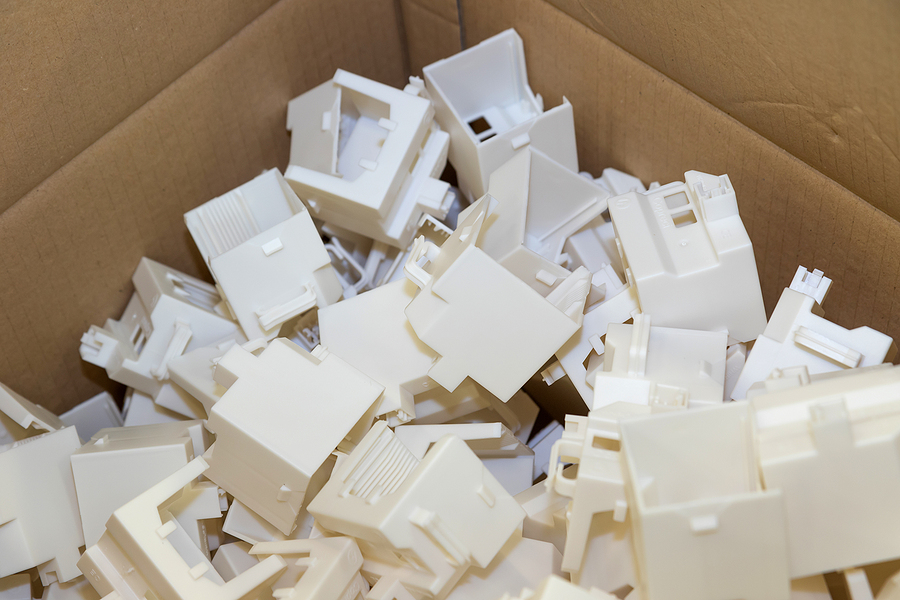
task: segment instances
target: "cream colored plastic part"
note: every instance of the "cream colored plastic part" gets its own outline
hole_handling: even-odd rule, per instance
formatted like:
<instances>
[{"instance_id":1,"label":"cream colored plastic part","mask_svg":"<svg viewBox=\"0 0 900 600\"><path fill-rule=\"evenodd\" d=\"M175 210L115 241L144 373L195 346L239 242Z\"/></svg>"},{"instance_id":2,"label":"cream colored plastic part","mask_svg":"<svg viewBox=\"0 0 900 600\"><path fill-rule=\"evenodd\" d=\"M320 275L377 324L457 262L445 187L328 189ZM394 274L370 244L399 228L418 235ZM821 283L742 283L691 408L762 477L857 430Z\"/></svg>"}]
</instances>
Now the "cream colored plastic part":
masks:
<instances>
[{"instance_id":1,"label":"cream colored plastic part","mask_svg":"<svg viewBox=\"0 0 900 600\"><path fill-rule=\"evenodd\" d=\"M129 427L185 421L186 417L161 406L155 403L152 397L130 387L126 392L123 405L123 426Z\"/></svg>"},{"instance_id":2,"label":"cream colored plastic part","mask_svg":"<svg viewBox=\"0 0 900 600\"><path fill-rule=\"evenodd\" d=\"M295 214L305 210L301 202L277 169L270 169L248 182L185 213L184 218L188 229L204 261L208 266L212 259L234 248L265 231L285 221Z\"/></svg>"},{"instance_id":3,"label":"cream colored plastic part","mask_svg":"<svg viewBox=\"0 0 900 600\"><path fill-rule=\"evenodd\" d=\"M607 212L596 217L566 239L563 248L562 258L566 267L572 269L583 266L589 269L593 274L605 269L607 265L612 267L620 283L625 281L624 269L616 245L615 230ZM607 290L607 297L613 295Z\"/></svg>"},{"instance_id":4,"label":"cream colored plastic part","mask_svg":"<svg viewBox=\"0 0 900 600\"><path fill-rule=\"evenodd\" d=\"M57 431L67 425L62 420L42 406L32 403L0 382L0 446L24 439L41 433Z\"/></svg>"},{"instance_id":5,"label":"cream colored plastic part","mask_svg":"<svg viewBox=\"0 0 900 600\"><path fill-rule=\"evenodd\" d=\"M509 494L514 495L531 487L533 478L534 452L529 448L520 442L505 425L496 423L412 425L406 425L395 428L394 434L410 451L417 459L422 460L430 447L446 435L455 435L464 440L491 473L501 484Z\"/></svg>"},{"instance_id":6,"label":"cream colored plastic part","mask_svg":"<svg viewBox=\"0 0 900 600\"><path fill-rule=\"evenodd\" d=\"M791 576L798 577L896 558L900 557L900 517L894 507L900 502L900 456L897 449L900 438L900 367L886 365L809 377L804 368L784 370L765 382L766 391L753 397L750 403L758 441L761 470L767 489L781 489L786 507Z\"/></svg>"},{"instance_id":7,"label":"cream colored plastic part","mask_svg":"<svg viewBox=\"0 0 900 600\"><path fill-rule=\"evenodd\" d=\"M891 337L865 326L849 330L825 319L818 298L823 298L832 281L821 277L821 272L807 273L806 268L800 267L791 287L784 290L764 331L755 342L732 392L732 399L745 399L750 386L767 378L772 371L778 368L805 366L810 374L815 374L871 366L890 360L897 350ZM807 275L807 281L798 281L801 271ZM818 279L818 286L812 286L808 281Z\"/></svg>"},{"instance_id":8,"label":"cream colored plastic part","mask_svg":"<svg viewBox=\"0 0 900 600\"><path fill-rule=\"evenodd\" d=\"M727 332L735 340L745 342L756 338L765 328L766 318L751 241L740 218L734 190L727 175L715 176L689 170L685 175L685 183L675 182L645 193L631 192L609 200L609 205L628 282L635 286L642 312L651 314L657 326Z\"/></svg>"},{"instance_id":9,"label":"cream colored plastic part","mask_svg":"<svg viewBox=\"0 0 900 600\"><path fill-rule=\"evenodd\" d=\"M32 593L31 578L28 573L21 573L0 578L0 600L32 600Z\"/></svg>"},{"instance_id":10,"label":"cream colored plastic part","mask_svg":"<svg viewBox=\"0 0 900 600\"><path fill-rule=\"evenodd\" d=\"M415 405L415 418L409 424L433 424L444 423L456 420L464 420L471 415L480 411L490 411L495 404L491 401L496 399L493 395L471 379L467 378L452 393L439 385L433 386L430 390L418 394L414 397ZM388 419L389 424L394 427L403 424L394 416ZM503 404L496 400L496 404Z\"/></svg>"},{"instance_id":11,"label":"cream colored plastic part","mask_svg":"<svg viewBox=\"0 0 900 600\"><path fill-rule=\"evenodd\" d=\"M448 600L495 600L504 593L517 591L525 587L536 587L544 579L552 575L562 575L560 568L561 557L559 552L552 544L523 537L515 532L487 568L471 567L448 596Z\"/></svg>"},{"instance_id":12,"label":"cream colored plastic part","mask_svg":"<svg viewBox=\"0 0 900 600\"><path fill-rule=\"evenodd\" d=\"M214 568L208 558L193 543L170 512L170 506L193 487L194 481L208 467L202 458L197 458L115 511L97 545L89 546L77 564L101 596L131 600L153 597L164 600L252 600L286 568L286 562L278 557L270 557L226 583Z\"/></svg>"},{"instance_id":13,"label":"cream colored plastic part","mask_svg":"<svg viewBox=\"0 0 900 600\"><path fill-rule=\"evenodd\" d=\"M417 292L415 284L405 279L378 288L320 310L319 315L319 333L322 345L386 388L376 413L380 415L394 413L401 423L416 417L414 395L439 386L426 375L436 357L435 353L418 338L410 326L404 311Z\"/></svg>"},{"instance_id":14,"label":"cream colored plastic part","mask_svg":"<svg viewBox=\"0 0 900 600\"><path fill-rule=\"evenodd\" d=\"M454 198L448 184L438 179L445 167L450 136L434 123L434 107L423 95L425 83L414 77L402 91L339 69L331 79L288 103L287 127L292 133L290 162L285 172L286 180L318 219L399 248L408 246L421 215L428 214L440 219L446 215Z\"/></svg>"},{"instance_id":15,"label":"cream colored plastic part","mask_svg":"<svg viewBox=\"0 0 900 600\"><path fill-rule=\"evenodd\" d=\"M179 385L170 379L164 383L154 400L156 404L180 415L188 419L207 419L207 412L203 404Z\"/></svg>"},{"instance_id":16,"label":"cream colored plastic part","mask_svg":"<svg viewBox=\"0 0 900 600\"><path fill-rule=\"evenodd\" d=\"M628 506L630 510L641 597L645 600L720 600L725 597L749 600L786 600L789 596L788 550L783 493L777 489L763 489L751 429L750 407L745 403L730 403L699 410L678 411L621 420L619 424Z\"/></svg>"},{"instance_id":17,"label":"cream colored plastic part","mask_svg":"<svg viewBox=\"0 0 900 600\"><path fill-rule=\"evenodd\" d=\"M535 590L524 589L518 596L513 597L506 593L499 600L618 600L617 597L594 588L589 590L571 583L556 575L546 578Z\"/></svg>"},{"instance_id":18,"label":"cream colored plastic part","mask_svg":"<svg viewBox=\"0 0 900 600\"><path fill-rule=\"evenodd\" d=\"M571 273L566 268L567 260L563 252L564 245L569 237L598 217L606 210L609 195L606 191L537 150L527 147L491 174L488 194L499 202L484 223L478 236L478 247L544 297ZM468 211L464 211L459 217L464 220Z\"/></svg>"},{"instance_id":19,"label":"cream colored plastic part","mask_svg":"<svg viewBox=\"0 0 900 600\"><path fill-rule=\"evenodd\" d=\"M76 564L80 548L84 543L74 483L69 460L72 453L81 446L75 427L66 427L57 431L29 438L0 447L0 479L3 483L0 501L0 578L38 565L42 583L48 585L54 581L67 582L80 575Z\"/></svg>"},{"instance_id":20,"label":"cream colored plastic part","mask_svg":"<svg viewBox=\"0 0 900 600\"><path fill-rule=\"evenodd\" d=\"M443 599L470 564L487 567L524 518L524 512L462 440L455 436L446 436L431 448L421 462L398 440L383 421L378 421L348 457L336 467L331 478L308 506L320 526L359 539L366 561L363 571L374 576L396 579L414 594Z\"/></svg>"},{"instance_id":21,"label":"cream colored plastic part","mask_svg":"<svg viewBox=\"0 0 900 600\"><path fill-rule=\"evenodd\" d=\"M554 545L560 553L564 550L566 538L566 513L570 499L557 493L542 481L516 495L515 499L526 512L522 533L524 537L550 543ZM565 473L564 477L573 477L578 468L570 465Z\"/></svg>"},{"instance_id":22,"label":"cream colored plastic part","mask_svg":"<svg viewBox=\"0 0 900 600\"><path fill-rule=\"evenodd\" d=\"M100 600L100 597L85 576L80 576L70 582L62 583L55 582L44 588L41 600Z\"/></svg>"},{"instance_id":23,"label":"cream colored plastic part","mask_svg":"<svg viewBox=\"0 0 900 600\"><path fill-rule=\"evenodd\" d=\"M594 178L588 173L582 172L582 175L592 179L595 183L607 191L613 196L624 194L633 191L643 193L648 191L640 179L628 173L612 168L606 168L602 172L600 177Z\"/></svg>"},{"instance_id":24,"label":"cream colored plastic part","mask_svg":"<svg viewBox=\"0 0 900 600\"><path fill-rule=\"evenodd\" d=\"M208 417L213 405L225 394L226 388L214 380L214 372L216 363L235 343L242 344L248 340L241 334L237 340L231 339L225 340L185 353L169 362L169 373L171 381L187 392L201 404Z\"/></svg>"},{"instance_id":25,"label":"cream colored plastic part","mask_svg":"<svg viewBox=\"0 0 900 600\"><path fill-rule=\"evenodd\" d=\"M350 537L330 537L308 540L296 540L265 542L254 545L250 554L260 557L276 555L285 559L289 567L273 585L273 596L278 600L362 600L369 589L369 585L359 572L363 562L363 557L354 539Z\"/></svg>"},{"instance_id":26,"label":"cream colored plastic part","mask_svg":"<svg viewBox=\"0 0 900 600\"><path fill-rule=\"evenodd\" d=\"M477 202L447 242L439 248L419 238L405 267L406 274L421 290L407 307L406 314L413 329L421 340L440 355L429 371L429 377L452 392L468 375L502 401L506 401L578 330L582 320L584 304L590 289L590 274L585 268L575 271L544 298L475 245L489 211L490 196L486 196Z\"/></svg>"},{"instance_id":27,"label":"cream colored plastic part","mask_svg":"<svg viewBox=\"0 0 900 600\"><path fill-rule=\"evenodd\" d=\"M186 351L207 345L235 332L238 327L237 323L217 312L216 308L220 301L219 295L214 287L207 283L143 257L132 278L136 290L119 320L108 319L104 328L93 326L81 338L80 354L83 360L104 368L111 379L136 389L155 398L168 376L167 362Z\"/></svg>"},{"instance_id":28,"label":"cream colored plastic part","mask_svg":"<svg viewBox=\"0 0 900 600\"><path fill-rule=\"evenodd\" d=\"M258 358L240 346L234 346L218 361L214 379L228 390L213 407L207 425L217 436L216 444L205 455L211 466L207 476L285 534L293 530L310 478L367 412L384 390L380 385L319 345L311 354L286 339L274 339Z\"/></svg>"},{"instance_id":29,"label":"cream colored plastic part","mask_svg":"<svg viewBox=\"0 0 900 600\"><path fill-rule=\"evenodd\" d=\"M88 440L98 431L103 428L123 426L123 419L113 397L107 392L102 392L79 404L60 416L60 420L67 426L75 426L79 435L82 440Z\"/></svg>"},{"instance_id":30,"label":"cream colored plastic part","mask_svg":"<svg viewBox=\"0 0 900 600\"><path fill-rule=\"evenodd\" d=\"M723 399L726 364L726 346L728 337L725 332L702 331L651 326L651 317L646 314L635 315L633 325L610 323L606 337L603 369L597 373L594 385L594 409L621 401L642 404L658 409L691 408L721 404Z\"/></svg>"},{"instance_id":31,"label":"cream colored plastic part","mask_svg":"<svg viewBox=\"0 0 900 600\"><path fill-rule=\"evenodd\" d=\"M556 420L546 425L529 440L528 445L535 453L535 460L533 476L536 479L543 474L548 474L549 472L553 445L562 437L565 427Z\"/></svg>"},{"instance_id":32,"label":"cream colored plastic part","mask_svg":"<svg viewBox=\"0 0 900 600\"><path fill-rule=\"evenodd\" d=\"M211 259L210 269L227 304L249 340L275 338L286 321L316 306L321 307L337 302L342 297L343 289L308 211L301 210L286 220L269 228ZM206 344L223 339L222 335Z\"/></svg>"},{"instance_id":33,"label":"cream colored plastic part","mask_svg":"<svg viewBox=\"0 0 900 600\"><path fill-rule=\"evenodd\" d=\"M820 574L804 578L795 579L791 581L790 600L833 600L823 575Z\"/></svg>"},{"instance_id":34,"label":"cream colored plastic part","mask_svg":"<svg viewBox=\"0 0 900 600\"><path fill-rule=\"evenodd\" d=\"M216 571L222 576L223 580L227 582L259 563L258 557L250 554L251 544L244 542L234 542L220 546L211 562Z\"/></svg>"},{"instance_id":35,"label":"cream colored plastic part","mask_svg":"<svg viewBox=\"0 0 900 600\"><path fill-rule=\"evenodd\" d=\"M523 44L518 34L509 29L457 54L426 66L423 70L427 87L435 106L435 119L450 135L449 161L456 170L460 188L470 203L486 193L490 175L523 148L530 146L541 151L570 170L577 173L578 163L572 107L564 97L561 105L545 112L542 96L534 94L528 83Z\"/></svg>"}]
</instances>

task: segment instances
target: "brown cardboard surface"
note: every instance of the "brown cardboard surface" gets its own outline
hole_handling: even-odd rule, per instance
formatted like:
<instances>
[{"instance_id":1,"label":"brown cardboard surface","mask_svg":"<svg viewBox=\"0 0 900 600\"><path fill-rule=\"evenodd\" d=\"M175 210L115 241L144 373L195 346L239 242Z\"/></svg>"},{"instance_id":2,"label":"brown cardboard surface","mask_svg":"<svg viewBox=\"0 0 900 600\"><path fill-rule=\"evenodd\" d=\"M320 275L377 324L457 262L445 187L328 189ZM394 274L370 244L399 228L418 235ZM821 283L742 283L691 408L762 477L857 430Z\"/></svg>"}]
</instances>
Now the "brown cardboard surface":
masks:
<instances>
[{"instance_id":1,"label":"brown cardboard surface","mask_svg":"<svg viewBox=\"0 0 900 600\"><path fill-rule=\"evenodd\" d=\"M0 213L203 58L273 4L275 0L158 0L151 3L130 3L105 0L74 2L63 0L31 0L0 3L0 36L3 58L0 62L0 105L3 111L0 128Z\"/></svg>"},{"instance_id":2,"label":"brown cardboard surface","mask_svg":"<svg viewBox=\"0 0 900 600\"><path fill-rule=\"evenodd\" d=\"M445 57L458 52L462 49L461 34L456 0L400 0L404 20L406 41L410 63L411 73L421 77L423 67Z\"/></svg>"},{"instance_id":3,"label":"brown cardboard surface","mask_svg":"<svg viewBox=\"0 0 900 600\"><path fill-rule=\"evenodd\" d=\"M59 412L98 392L107 379L104 372L81 361L78 354L79 337L91 325L119 315L131 293L130 276L143 255L209 280L183 222L183 212L252 178L266 168L286 166L290 141L285 129L287 100L331 77L338 66L395 86L404 85L405 73L398 14L393 0L282 0L39 185L0 216L0 372L0 380L33 401Z\"/></svg>"},{"instance_id":4,"label":"brown cardboard surface","mask_svg":"<svg viewBox=\"0 0 900 600\"><path fill-rule=\"evenodd\" d=\"M549 0L565 12L895 218L900 218L900 3L893 0L849 2L842 0L803 0L788 2L773 0L705 0L614 2L603 0Z\"/></svg>"}]
</instances>

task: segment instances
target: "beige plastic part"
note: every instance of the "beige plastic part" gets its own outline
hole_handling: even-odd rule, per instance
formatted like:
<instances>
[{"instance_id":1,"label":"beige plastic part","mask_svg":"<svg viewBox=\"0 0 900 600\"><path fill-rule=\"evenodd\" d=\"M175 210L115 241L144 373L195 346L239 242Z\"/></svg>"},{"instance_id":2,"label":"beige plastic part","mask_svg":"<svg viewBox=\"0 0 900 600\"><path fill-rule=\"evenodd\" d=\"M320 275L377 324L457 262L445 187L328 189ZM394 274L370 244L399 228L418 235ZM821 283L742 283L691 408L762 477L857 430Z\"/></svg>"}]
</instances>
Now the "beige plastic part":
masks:
<instances>
[{"instance_id":1,"label":"beige plastic part","mask_svg":"<svg viewBox=\"0 0 900 600\"><path fill-rule=\"evenodd\" d=\"M343 294L343 289L309 213L304 209L285 220L257 234L236 246L211 259L210 268L231 313L235 316L248 340L275 338L286 321L316 306L321 307L337 302Z\"/></svg>"},{"instance_id":2,"label":"beige plastic part","mask_svg":"<svg viewBox=\"0 0 900 600\"><path fill-rule=\"evenodd\" d=\"M294 528L310 478L373 405L382 393L383 387L319 345L311 354L286 339L280 338L271 342L258 358L240 346L234 346L218 361L214 379L228 390L213 407L207 425L217 436L216 442L205 455L210 464L208 477L284 533L289 534Z\"/></svg>"},{"instance_id":3,"label":"beige plastic part","mask_svg":"<svg viewBox=\"0 0 900 600\"><path fill-rule=\"evenodd\" d=\"M446 436L432 447L421 462L403 446L383 421L378 421L350 455L338 465L329 481L310 503L309 511L323 527L358 539L366 560L363 570L368 575L398 580L413 593L431 598L444 598L471 564L486 568L523 520L524 512L462 440L455 436Z\"/></svg>"},{"instance_id":4,"label":"beige plastic part","mask_svg":"<svg viewBox=\"0 0 900 600\"><path fill-rule=\"evenodd\" d=\"M67 426L75 426L81 440L88 440L98 431L103 428L123 426L123 420L120 412L112 395L104 391L77 405L60 416L60 420Z\"/></svg>"},{"instance_id":5,"label":"beige plastic part","mask_svg":"<svg viewBox=\"0 0 900 600\"><path fill-rule=\"evenodd\" d=\"M559 552L552 544L523 537L515 532L487 568L471 567L453 589L447 600L495 600L504 593L518 591L525 587L536 587L544 579L552 575L562 576L560 568L561 557Z\"/></svg>"},{"instance_id":6,"label":"beige plastic part","mask_svg":"<svg viewBox=\"0 0 900 600\"><path fill-rule=\"evenodd\" d=\"M20 573L0 578L0 600L32 600L32 587L30 574L26 573Z\"/></svg>"},{"instance_id":7,"label":"beige plastic part","mask_svg":"<svg viewBox=\"0 0 900 600\"><path fill-rule=\"evenodd\" d=\"M745 342L756 338L765 328L766 316L751 242L739 215L735 192L727 175L715 176L689 170L685 175L685 183L675 182L644 193L632 192L610 199L609 207L628 283L635 286L642 312L652 315L656 326L727 332L735 340Z\"/></svg>"},{"instance_id":8,"label":"beige plastic part","mask_svg":"<svg viewBox=\"0 0 900 600\"><path fill-rule=\"evenodd\" d=\"M79 549L84 543L74 483L69 458L81 445L75 427L66 427L59 430L0 446L0 491L0 578L38 565L42 583L48 585L54 581L67 582L81 574L76 566L79 555Z\"/></svg>"},{"instance_id":9,"label":"beige plastic part","mask_svg":"<svg viewBox=\"0 0 900 600\"><path fill-rule=\"evenodd\" d=\"M452 393L439 385L433 386L430 390L418 394L414 397L415 405L415 418L409 424L427 424L444 423L458 419L465 420L468 416L480 411L489 410L494 406L493 400L502 405L493 395L471 379L467 377ZM395 426L402 424L397 417L387 419L390 425Z\"/></svg>"},{"instance_id":10,"label":"beige plastic part","mask_svg":"<svg viewBox=\"0 0 900 600\"><path fill-rule=\"evenodd\" d=\"M553 445L562 437L564 430L564 426L555 420L546 425L539 431L528 441L528 445L535 453L535 462L534 479L549 473Z\"/></svg>"},{"instance_id":11,"label":"beige plastic part","mask_svg":"<svg viewBox=\"0 0 900 600\"><path fill-rule=\"evenodd\" d=\"M406 425L395 428L394 434L419 460L423 459L428 449L445 435L455 435L464 440L491 473L512 496L531 487L533 478L534 452L515 437L511 431L502 423L486 423L415 425Z\"/></svg>"},{"instance_id":12,"label":"beige plastic part","mask_svg":"<svg viewBox=\"0 0 900 600\"><path fill-rule=\"evenodd\" d=\"M276 555L286 559L288 568L273 585L273 596L278 600L362 600L370 587L360 573L363 562L363 557L356 542L350 537L329 537L320 539L276 541L260 543L253 546L250 554L260 557Z\"/></svg>"},{"instance_id":13,"label":"beige plastic part","mask_svg":"<svg viewBox=\"0 0 900 600\"><path fill-rule=\"evenodd\" d=\"M476 243L489 212L491 198L487 195L474 205L447 242L439 248L418 238L405 268L406 274L421 290L407 307L406 314L413 329L421 340L440 355L429 371L429 376L451 392L468 376L483 386L502 401L507 401L580 327L586 298L590 290L590 272L582 268L571 274L545 297L538 293L487 255Z\"/></svg>"},{"instance_id":14,"label":"beige plastic part","mask_svg":"<svg viewBox=\"0 0 900 600\"><path fill-rule=\"evenodd\" d=\"M448 184L438 179L445 167L450 137L434 123L434 106L423 96L424 83L415 77L402 91L339 69L331 79L288 103L287 127L292 133L290 161L284 177L316 218L394 247L406 248L422 215L429 214L442 220L455 198Z\"/></svg>"},{"instance_id":15,"label":"beige plastic part","mask_svg":"<svg viewBox=\"0 0 900 600\"><path fill-rule=\"evenodd\" d=\"M230 581L240 574L259 563L259 558L250 554L251 544L244 542L233 542L220 546L211 562L213 566L226 582Z\"/></svg>"},{"instance_id":16,"label":"beige plastic part","mask_svg":"<svg viewBox=\"0 0 900 600\"><path fill-rule=\"evenodd\" d=\"M236 343L241 344L248 340L241 334L237 340L232 339L226 340L185 353L169 362L169 372L171 381L187 392L201 404L208 415L214 405L226 391L225 387L215 381L214 376L215 367L219 359Z\"/></svg>"},{"instance_id":17,"label":"beige plastic part","mask_svg":"<svg viewBox=\"0 0 900 600\"><path fill-rule=\"evenodd\" d=\"M566 538L566 513L570 498L560 495L542 481L515 496L516 500L526 513L523 523L522 533L524 537L553 544L560 553L564 550ZM564 476L572 478L577 471L577 467L569 466Z\"/></svg>"},{"instance_id":18,"label":"beige plastic part","mask_svg":"<svg viewBox=\"0 0 900 600\"><path fill-rule=\"evenodd\" d=\"M522 40L514 30L509 29L457 54L426 66L423 70L427 86L435 107L435 119L450 135L449 160L457 174L460 188L470 203L487 192L490 175L523 148L534 147L577 174L578 164L572 105L564 98L561 105L545 112L542 98L529 87Z\"/></svg>"},{"instance_id":19,"label":"beige plastic part","mask_svg":"<svg viewBox=\"0 0 900 600\"><path fill-rule=\"evenodd\" d=\"M279 556L270 557L227 582L218 574L207 557L190 539L170 511L170 507L195 485L194 481L208 467L202 458L197 458L162 481L116 510L110 518L106 530L97 545L89 546L78 562L78 566L101 596L126 600L139 600L150 596L162 600L252 600L283 571L287 564Z\"/></svg>"},{"instance_id":20,"label":"beige plastic part","mask_svg":"<svg viewBox=\"0 0 900 600\"><path fill-rule=\"evenodd\" d=\"M792 577L799 577L892 559L900 557L900 517L895 508L900 500L900 415L900 367L885 365L810 377L804 368L784 370L765 382L766 391L752 397L750 404L758 442L761 471L767 488L781 490L784 498L790 554L789 561Z\"/></svg>"},{"instance_id":21,"label":"beige plastic part","mask_svg":"<svg viewBox=\"0 0 900 600\"><path fill-rule=\"evenodd\" d=\"M619 401L643 404L659 410L716 405L723 402L726 356L727 333L651 326L651 315L637 314L632 325L610 323L606 337L602 371L597 372L594 384L594 410Z\"/></svg>"},{"instance_id":22,"label":"beige plastic part","mask_svg":"<svg viewBox=\"0 0 900 600\"><path fill-rule=\"evenodd\" d=\"M155 403L152 397L130 387L126 392L123 405L123 426L129 427L178 422L187 420L185 416L163 407Z\"/></svg>"},{"instance_id":23,"label":"beige plastic part","mask_svg":"<svg viewBox=\"0 0 900 600\"><path fill-rule=\"evenodd\" d=\"M790 600L833 600L827 584L823 575L819 574L808 577L791 580Z\"/></svg>"},{"instance_id":24,"label":"beige plastic part","mask_svg":"<svg viewBox=\"0 0 900 600\"><path fill-rule=\"evenodd\" d=\"M67 425L61 419L43 407L32 403L0 382L0 446L24 439L41 433L57 431Z\"/></svg>"},{"instance_id":25,"label":"beige plastic part","mask_svg":"<svg viewBox=\"0 0 900 600\"><path fill-rule=\"evenodd\" d=\"M823 278L820 272L809 273L801 265L790 287L784 290L764 331L755 342L732 392L732 399L745 399L750 386L767 378L774 369L805 366L810 374L816 374L876 365L892 358L897 352L892 337L865 326L849 330L826 320L818 298L823 298L831 282L828 278Z\"/></svg>"},{"instance_id":26,"label":"beige plastic part","mask_svg":"<svg viewBox=\"0 0 900 600\"><path fill-rule=\"evenodd\" d=\"M401 423L416 417L414 396L439 386L426 375L436 357L435 353L419 339L409 324L404 311L417 292L415 284L408 280L402 279L319 310L319 332L321 343L332 352L386 388L376 414L381 415L393 413Z\"/></svg>"},{"instance_id":27,"label":"beige plastic part","mask_svg":"<svg viewBox=\"0 0 900 600\"><path fill-rule=\"evenodd\" d=\"M105 369L110 379L134 388L155 398L168 377L167 362L184 352L207 345L235 332L238 327L237 323L216 310L221 298L215 288L207 283L143 257L132 278L135 290L120 320L108 319L104 327L92 326L81 338L80 353L83 360Z\"/></svg>"},{"instance_id":28,"label":"beige plastic part","mask_svg":"<svg viewBox=\"0 0 900 600\"><path fill-rule=\"evenodd\" d=\"M628 505L630 509L638 571L638 584L643 600L710 600L728 598L751 600L781 600L789 598L789 568L784 499L779 489L763 489L751 428L750 407L745 403L730 403L698 410L678 411L621 420L619 424Z\"/></svg>"},{"instance_id":29,"label":"beige plastic part","mask_svg":"<svg viewBox=\"0 0 900 600\"><path fill-rule=\"evenodd\" d=\"M100 596L92 586L85 576L82 575L71 581L64 583L55 582L44 588L41 600L100 600Z\"/></svg>"},{"instance_id":30,"label":"beige plastic part","mask_svg":"<svg viewBox=\"0 0 900 600\"><path fill-rule=\"evenodd\" d=\"M176 383L170 379L163 384L154 400L157 405L176 413L188 419L207 419L207 413L202 403Z\"/></svg>"},{"instance_id":31,"label":"beige plastic part","mask_svg":"<svg viewBox=\"0 0 900 600\"><path fill-rule=\"evenodd\" d=\"M519 595L514 597L506 593L499 600L617 600L617 597L594 588L589 590L571 583L558 576L550 576L541 583L535 590L525 589Z\"/></svg>"},{"instance_id":32,"label":"beige plastic part","mask_svg":"<svg viewBox=\"0 0 900 600\"><path fill-rule=\"evenodd\" d=\"M616 245L615 231L607 211L599 215L580 229L567 237L563 246L563 255L567 268L573 269L583 265L593 273L597 273L607 266L611 266L620 281L625 281L624 270Z\"/></svg>"},{"instance_id":33,"label":"beige plastic part","mask_svg":"<svg viewBox=\"0 0 900 600\"><path fill-rule=\"evenodd\" d=\"M479 234L478 245L481 249L543 296L570 275L563 249L566 239L606 211L609 194L603 189L537 150L527 147L491 174L488 192L499 203L486 219ZM465 210L459 217L465 220Z\"/></svg>"}]
</instances>

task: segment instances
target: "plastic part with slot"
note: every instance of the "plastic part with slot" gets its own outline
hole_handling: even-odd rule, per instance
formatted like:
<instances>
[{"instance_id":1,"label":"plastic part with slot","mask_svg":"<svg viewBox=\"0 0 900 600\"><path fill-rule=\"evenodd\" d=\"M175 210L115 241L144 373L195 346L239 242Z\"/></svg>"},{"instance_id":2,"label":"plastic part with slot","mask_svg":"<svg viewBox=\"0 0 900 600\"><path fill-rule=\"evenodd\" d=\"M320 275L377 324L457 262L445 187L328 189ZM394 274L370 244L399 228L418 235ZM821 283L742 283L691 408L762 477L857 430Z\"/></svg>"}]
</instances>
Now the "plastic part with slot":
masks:
<instances>
[{"instance_id":1,"label":"plastic part with slot","mask_svg":"<svg viewBox=\"0 0 900 600\"><path fill-rule=\"evenodd\" d=\"M546 579L534 590L527 589L522 591L520 595L515 597L506 594L499 600L617 600L617 597L595 588L588 590L569 582L558 576L551 576Z\"/></svg>"},{"instance_id":2,"label":"plastic part with slot","mask_svg":"<svg viewBox=\"0 0 900 600\"><path fill-rule=\"evenodd\" d=\"M82 440L88 440L98 431L103 428L123 426L123 419L112 395L104 391L87 400L80 403L61 415L60 420L68 426L75 426L79 435Z\"/></svg>"},{"instance_id":3,"label":"plastic part with slot","mask_svg":"<svg viewBox=\"0 0 900 600\"><path fill-rule=\"evenodd\" d=\"M42 406L33 403L0 382L0 446L4 445L43 433L56 431L66 426L65 422Z\"/></svg>"},{"instance_id":4,"label":"plastic part with slot","mask_svg":"<svg viewBox=\"0 0 900 600\"><path fill-rule=\"evenodd\" d=\"M363 600L370 587L359 571L364 561L356 542L350 537L340 536L305 540L296 540L265 542L254 545L250 552L252 556L262 557L276 555L286 559L289 568L272 585L274 597L279 600Z\"/></svg>"}]
</instances>

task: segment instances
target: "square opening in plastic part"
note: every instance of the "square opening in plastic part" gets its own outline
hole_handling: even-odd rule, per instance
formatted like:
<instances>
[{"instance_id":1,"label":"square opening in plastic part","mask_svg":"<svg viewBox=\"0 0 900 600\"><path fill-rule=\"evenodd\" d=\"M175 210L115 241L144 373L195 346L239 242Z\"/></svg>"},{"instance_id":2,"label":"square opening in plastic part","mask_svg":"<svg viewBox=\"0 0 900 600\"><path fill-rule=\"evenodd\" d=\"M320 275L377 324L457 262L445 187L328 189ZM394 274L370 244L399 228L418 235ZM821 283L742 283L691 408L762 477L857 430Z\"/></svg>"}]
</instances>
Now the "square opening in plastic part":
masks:
<instances>
[{"instance_id":1,"label":"square opening in plastic part","mask_svg":"<svg viewBox=\"0 0 900 600\"><path fill-rule=\"evenodd\" d=\"M479 141L484 141L496 135L496 132L492 126L483 115L467 122L468 124Z\"/></svg>"},{"instance_id":2,"label":"square opening in plastic part","mask_svg":"<svg viewBox=\"0 0 900 600\"><path fill-rule=\"evenodd\" d=\"M685 211L672 215L673 222L676 228L680 228L697 223L697 219L694 212L690 210Z\"/></svg>"}]
</instances>

